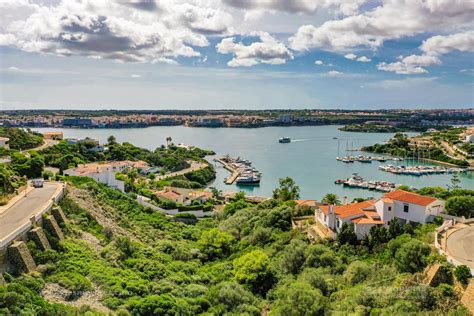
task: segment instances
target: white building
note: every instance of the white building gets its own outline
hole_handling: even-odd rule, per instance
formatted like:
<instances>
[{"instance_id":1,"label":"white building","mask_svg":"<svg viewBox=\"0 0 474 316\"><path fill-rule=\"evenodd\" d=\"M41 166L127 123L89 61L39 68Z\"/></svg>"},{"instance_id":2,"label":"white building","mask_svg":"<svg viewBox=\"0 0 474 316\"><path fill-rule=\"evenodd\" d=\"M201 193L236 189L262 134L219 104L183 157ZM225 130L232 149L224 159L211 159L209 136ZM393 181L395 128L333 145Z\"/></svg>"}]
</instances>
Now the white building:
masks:
<instances>
[{"instance_id":1,"label":"white building","mask_svg":"<svg viewBox=\"0 0 474 316\"><path fill-rule=\"evenodd\" d=\"M10 149L9 148L9 138L5 137L0 137L0 148Z\"/></svg>"},{"instance_id":2,"label":"white building","mask_svg":"<svg viewBox=\"0 0 474 316\"><path fill-rule=\"evenodd\" d=\"M75 168L68 169L64 171L64 175L69 176L82 176L91 178L95 180L96 182L105 184L110 187L117 189L123 192L125 191L124 181L116 179L116 173L124 172L128 168L134 168L136 169L147 168L148 166L145 162L141 161L113 161L106 163L96 163L84 164L80 165Z\"/></svg>"},{"instance_id":3,"label":"white building","mask_svg":"<svg viewBox=\"0 0 474 316\"><path fill-rule=\"evenodd\" d=\"M472 143L470 144L474 143L474 134L469 134L471 135L466 135L466 137L465 142L468 143Z\"/></svg>"},{"instance_id":4,"label":"white building","mask_svg":"<svg viewBox=\"0 0 474 316\"><path fill-rule=\"evenodd\" d=\"M444 211L444 202L435 198L423 196L413 193L401 190L397 190L386 194L380 199L376 200L375 199L341 206L325 205L319 206L315 213L315 219L333 232L338 233L344 223L354 224L354 230L358 238L362 238L369 233L371 228L376 225L387 225L391 220L396 219L405 222L427 223L442 212Z\"/></svg>"}]
</instances>

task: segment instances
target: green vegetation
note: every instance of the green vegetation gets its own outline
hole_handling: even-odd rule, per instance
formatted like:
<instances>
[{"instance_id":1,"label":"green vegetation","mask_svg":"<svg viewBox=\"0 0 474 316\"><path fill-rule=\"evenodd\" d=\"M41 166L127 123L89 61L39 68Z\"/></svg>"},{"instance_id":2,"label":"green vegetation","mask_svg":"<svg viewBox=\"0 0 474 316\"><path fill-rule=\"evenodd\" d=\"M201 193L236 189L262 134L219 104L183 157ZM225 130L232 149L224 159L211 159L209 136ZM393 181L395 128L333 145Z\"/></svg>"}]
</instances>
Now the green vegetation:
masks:
<instances>
[{"instance_id":1,"label":"green vegetation","mask_svg":"<svg viewBox=\"0 0 474 316\"><path fill-rule=\"evenodd\" d=\"M67 229L67 239L61 243L61 251L46 252L34 251L35 259L47 265L42 275L35 278L37 285L26 291L15 284L24 282L22 278L9 278L7 286L0 287L0 307L7 308L6 313L54 313L65 311L81 314L86 311L46 303L38 295L45 282L54 282L71 291L71 299L95 286L103 292L102 304L116 312L153 315L236 314L259 315L265 310L274 315L375 314L446 314L467 315L467 311L459 306L459 297L453 286L452 272L440 284L431 288L421 283L419 273L430 263L440 260L447 272L453 270L426 244L427 236L434 232L435 225L402 227L396 222L390 223L389 228L375 227L364 241L354 240L350 225L346 227L347 233L335 241L326 240L310 244L305 234L291 229L291 220L295 204L282 198L269 200L256 205L243 203L244 194L239 194L222 216L197 221L185 215L178 222L140 205L131 197L88 179L71 177L71 185L83 193L66 196L60 204L70 220ZM109 220L101 222L78 204L81 195L93 198L95 213L103 212ZM84 231L98 238L99 245L80 238ZM283 181L277 193L295 187L294 182ZM9 299L30 294L28 299ZM7 290L13 294L2 295Z\"/></svg>"},{"instance_id":2,"label":"green vegetation","mask_svg":"<svg viewBox=\"0 0 474 316\"><path fill-rule=\"evenodd\" d=\"M441 149L434 145L428 148L419 148L413 145L410 145L410 141L406 135L401 133L396 133L393 138L389 140L387 144L377 144L363 147L362 150L364 151L382 154L387 154L395 156L407 157L408 159L414 157L426 158L442 162L453 164L460 166L467 166L470 164L465 160L460 160L451 158L444 154L444 153Z\"/></svg>"},{"instance_id":3,"label":"green vegetation","mask_svg":"<svg viewBox=\"0 0 474 316\"><path fill-rule=\"evenodd\" d=\"M423 188L417 191L418 194L426 195L435 197L441 199L446 200L446 211L448 214L461 217L462 216L469 218L474 217L474 190L464 189L458 187L456 183L451 188L433 187L429 187ZM455 179L457 177L452 177Z\"/></svg>"},{"instance_id":4,"label":"green vegetation","mask_svg":"<svg viewBox=\"0 0 474 316\"><path fill-rule=\"evenodd\" d=\"M165 171L176 171L181 170L190 166L187 160L190 159L200 161L207 155L213 154L213 151L207 151L197 148L188 149L174 146L167 148L163 146L157 148L153 151L137 147L129 143L118 144L114 138L109 137L108 150L104 151L97 151L93 149L98 145L92 140L86 139L76 144L68 145L66 141L62 141L57 145L45 149L40 152L44 157L46 164L65 170L65 169L76 166L81 163L85 163L101 161L133 160L131 161L144 160L152 166L161 167Z\"/></svg>"},{"instance_id":5,"label":"green vegetation","mask_svg":"<svg viewBox=\"0 0 474 316\"><path fill-rule=\"evenodd\" d=\"M25 150L34 148L40 146L43 142L43 137L41 134L33 132L30 130L25 130L18 128L14 128L0 127L0 137L5 137L9 138L9 145L10 149L17 150Z\"/></svg>"}]
</instances>

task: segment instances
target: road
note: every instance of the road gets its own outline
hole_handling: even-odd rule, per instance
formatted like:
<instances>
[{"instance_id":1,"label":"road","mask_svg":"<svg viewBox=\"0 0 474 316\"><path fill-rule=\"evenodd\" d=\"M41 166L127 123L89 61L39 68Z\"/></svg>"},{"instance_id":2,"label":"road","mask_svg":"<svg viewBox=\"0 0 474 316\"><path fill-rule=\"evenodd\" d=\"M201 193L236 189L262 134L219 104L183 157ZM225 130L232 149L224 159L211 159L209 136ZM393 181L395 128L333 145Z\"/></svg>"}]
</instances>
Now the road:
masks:
<instances>
[{"instance_id":1,"label":"road","mask_svg":"<svg viewBox=\"0 0 474 316\"><path fill-rule=\"evenodd\" d=\"M41 145L37 147L31 149L25 150L22 151L23 154L28 154L29 151L39 151L55 145L59 143L59 141L58 140L48 139L44 139L44 143Z\"/></svg>"},{"instance_id":2,"label":"road","mask_svg":"<svg viewBox=\"0 0 474 316\"><path fill-rule=\"evenodd\" d=\"M49 201L50 201L54 194L61 184L59 183L45 183L43 188L35 188L28 193L27 196L20 199L9 208L0 214L0 240L2 240L23 224L29 221L31 217L41 210L41 207L45 205Z\"/></svg>"},{"instance_id":3,"label":"road","mask_svg":"<svg viewBox=\"0 0 474 316\"><path fill-rule=\"evenodd\" d=\"M468 266L472 269L474 269L474 226L471 225L465 228L457 230L448 236L446 248L447 253L452 257L462 263Z\"/></svg>"},{"instance_id":4,"label":"road","mask_svg":"<svg viewBox=\"0 0 474 316\"><path fill-rule=\"evenodd\" d=\"M173 177L186 174L187 173L199 170L208 166L208 164L200 162L194 161L190 161L191 166L188 168L174 172L163 175L158 176L154 179L157 180L161 180L166 178Z\"/></svg>"}]
</instances>

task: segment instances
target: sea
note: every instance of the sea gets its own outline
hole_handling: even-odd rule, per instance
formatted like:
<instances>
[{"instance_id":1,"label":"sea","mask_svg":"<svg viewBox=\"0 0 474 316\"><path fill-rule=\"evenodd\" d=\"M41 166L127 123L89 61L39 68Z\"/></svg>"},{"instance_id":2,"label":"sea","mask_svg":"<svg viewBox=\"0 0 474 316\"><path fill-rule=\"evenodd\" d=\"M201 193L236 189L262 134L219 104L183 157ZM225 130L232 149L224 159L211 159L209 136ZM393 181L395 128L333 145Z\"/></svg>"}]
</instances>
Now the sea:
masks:
<instances>
[{"instance_id":1,"label":"sea","mask_svg":"<svg viewBox=\"0 0 474 316\"><path fill-rule=\"evenodd\" d=\"M215 181L209 184L224 191L245 191L247 195L270 197L279 183L279 179L290 176L300 188L300 198L320 200L328 193L335 193L341 198L352 199L358 197L380 197L382 193L359 188L349 188L333 183L338 179L345 179L356 173L367 180L388 181L417 188L428 186L446 187L451 184L452 174L429 175L421 176L397 175L379 170L378 165L387 163L400 165L427 164L419 161L381 162L364 163L356 162L347 164L336 160L336 156L370 154L356 151L363 146L387 141L394 135L390 133L369 133L345 132L337 129L341 126L329 125L323 126L245 128L209 128L177 126L158 126L143 128L111 129L34 129L40 131L63 131L65 138L94 138L105 144L109 136L114 135L118 142L129 142L137 146L152 150L166 143L166 138L171 137L173 143L187 145L215 151L217 157L228 155L251 161L253 166L263 174L260 186L246 186L226 185L223 180L230 174L221 165L213 161L213 157L208 157L209 161L214 164L217 174ZM460 173L461 187L474 189L474 172ZM291 143L278 143L280 137L291 137Z\"/></svg>"}]
</instances>

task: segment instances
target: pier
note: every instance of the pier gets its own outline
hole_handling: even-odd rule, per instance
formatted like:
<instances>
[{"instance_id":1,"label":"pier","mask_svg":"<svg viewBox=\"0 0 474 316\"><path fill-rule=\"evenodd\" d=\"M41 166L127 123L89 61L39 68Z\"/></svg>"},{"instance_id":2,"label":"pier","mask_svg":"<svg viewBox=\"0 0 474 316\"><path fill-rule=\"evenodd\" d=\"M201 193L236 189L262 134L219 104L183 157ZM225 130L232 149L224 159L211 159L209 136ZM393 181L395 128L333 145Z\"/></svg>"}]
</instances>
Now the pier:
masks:
<instances>
[{"instance_id":1,"label":"pier","mask_svg":"<svg viewBox=\"0 0 474 316\"><path fill-rule=\"evenodd\" d=\"M226 156L227 157L213 159L218 163L222 164L225 169L231 172L231 175L224 180L224 184L230 185L236 182L237 184L244 185L255 185L259 184L261 175L256 169L251 166L251 162L247 160L242 160L239 158L233 158Z\"/></svg>"}]
</instances>

